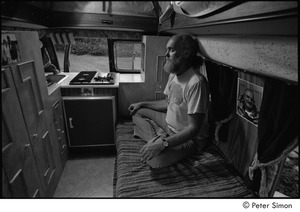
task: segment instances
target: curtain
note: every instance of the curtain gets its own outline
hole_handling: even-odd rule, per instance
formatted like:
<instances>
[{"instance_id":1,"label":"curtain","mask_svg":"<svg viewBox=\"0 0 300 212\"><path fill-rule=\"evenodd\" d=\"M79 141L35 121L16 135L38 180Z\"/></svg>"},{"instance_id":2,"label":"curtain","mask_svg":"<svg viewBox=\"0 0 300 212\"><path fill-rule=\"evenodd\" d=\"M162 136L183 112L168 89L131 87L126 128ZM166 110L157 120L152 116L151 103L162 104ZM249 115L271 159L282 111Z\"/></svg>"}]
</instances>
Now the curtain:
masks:
<instances>
[{"instance_id":1,"label":"curtain","mask_svg":"<svg viewBox=\"0 0 300 212\"><path fill-rule=\"evenodd\" d=\"M205 60L205 63L207 71L207 75L210 87L211 95L211 100L212 120L216 125L215 128L215 138L218 142L220 140L224 142L227 140L227 136L228 132L229 122L232 118L235 112L236 102L236 97L237 83L238 73L229 67L217 64L213 62Z\"/></svg>"},{"instance_id":2,"label":"curtain","mask_svg":"<svg viewBox=\"0 0 300 212\"><path fill-rule=\"evenodd\" d=\"M261 106L260 115L258 125L258 147L256 156L253 161L253 162L249 168L249 176L246 177L246 183L248 187L257 192L259 191L259 195L262 197L268 197L274 182L275 177L277 173L277 167L280 161L284 159L290 151L294 149L298 144L298 129L299 125L298 112L299 105L298 96L298 86L287 85L287 84L278 80L266 79L265 82L263 98Z\"/></svg>"},{"instance_id":3,"label":"curtain","mask_svg":"<svg viewBox=\"0 0 300 212\"><path fill-rule=\"evenodd\" d=\"M293 140L298 134L299 121L298 116L299 105L298 96L298 86L290 86L283 82L280 82L275 80L267 79L265 82L264 92L263 97L260 114L258 130L258 160L262 163L266 163L271 161L275 159L280 156L282 152Z\"/></svg>"}]
</instances>

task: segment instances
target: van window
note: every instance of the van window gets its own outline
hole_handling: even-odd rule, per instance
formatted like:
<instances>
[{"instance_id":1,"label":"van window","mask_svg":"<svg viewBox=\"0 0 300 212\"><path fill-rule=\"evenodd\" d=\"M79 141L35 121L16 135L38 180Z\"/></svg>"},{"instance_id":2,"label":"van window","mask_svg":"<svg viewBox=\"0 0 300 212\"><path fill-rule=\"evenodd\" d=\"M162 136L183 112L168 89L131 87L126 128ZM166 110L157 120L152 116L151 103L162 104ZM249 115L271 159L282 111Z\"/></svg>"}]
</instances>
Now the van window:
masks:
<instances>
[{"instance_id":1,"label":"van window","mask_svg":"<svg viewBox=\"0 0 300 212\"><path fill-rule=\"evenodd\" d=\"M141 67L141 42L133 42L119 41L114 44L114 56L115 62L114 60L116 70L119 72L136 72L140 73Z\"/></svg>"},{"instance_id":2,"label":"van window","mask_svg":"<svg viewBox=\"0 0 300 212\"><path fill-rule=\"evenodd\" d=\"M142 59L143 47L141 40L112 39L108 39L109 51L110 70L114 72L125 73L140 73L142 69L143 63Z\"/></svg>"},{"instance_id":3,"label":"van window","mask_svg":"<svg viewBox=\"0 0 300 212\"><path fill-rule=\"evenodd\" d=\"M55 46L59 63L64 68L64 72L66 68L66 65L64 61L65 59L65 55L69 57L69 72L92 71L100 71L105 73L109 72L108 51L107 42L105 38L78 37L74 37L75 43L73 44L55 44ZM68 49L66 45L71 45Z\"/></svg>"}]
</instances>

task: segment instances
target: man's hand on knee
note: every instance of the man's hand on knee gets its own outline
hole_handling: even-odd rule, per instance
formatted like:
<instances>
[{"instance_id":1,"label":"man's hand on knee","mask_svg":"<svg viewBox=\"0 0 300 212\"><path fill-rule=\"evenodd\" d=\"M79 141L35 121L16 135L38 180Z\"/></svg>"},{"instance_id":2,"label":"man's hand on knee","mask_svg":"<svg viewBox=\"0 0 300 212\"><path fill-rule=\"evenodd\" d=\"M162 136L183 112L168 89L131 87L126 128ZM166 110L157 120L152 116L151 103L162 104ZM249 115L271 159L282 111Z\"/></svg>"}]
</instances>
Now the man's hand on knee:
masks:
<instances>
[{"instance_id":1,"label":"man's hand on knee","mask_svg":"<svg viewBox=\"0 0 300 212\"><path fill-rule=\"evenodd\" d=\"M141 148L140 152L142 157L141 156L141 161L144 162L148 160L150 160L154 157L160 154L166 148L162 143L162 138L158 137L155 141L151 142L149 142Z\"/></svg>"},{"instance_id":2,"label":"man's hand on knee","mask_svg":"<svg viewBox=\"0 0 300 212\"><path fill-rule=\"evenodd\" d=\"M134 115L141 107L141 103L134 103L130 105L128 109L130 111L130 115Z\"/></svg>"}]
</instances>

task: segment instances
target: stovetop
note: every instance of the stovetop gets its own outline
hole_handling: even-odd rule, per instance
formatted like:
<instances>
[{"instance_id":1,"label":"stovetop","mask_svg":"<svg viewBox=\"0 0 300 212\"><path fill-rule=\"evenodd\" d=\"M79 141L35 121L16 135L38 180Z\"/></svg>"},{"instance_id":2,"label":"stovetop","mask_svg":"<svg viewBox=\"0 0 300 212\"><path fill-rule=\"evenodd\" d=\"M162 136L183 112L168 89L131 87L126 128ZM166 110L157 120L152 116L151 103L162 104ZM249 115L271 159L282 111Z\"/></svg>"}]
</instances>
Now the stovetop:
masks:
<instances>
[{"instance_id":1,"label":"stovetop","mask_svg":"<svg viewBox=\"0 0 300 212\"><path fill-rule=\"evenodd\" d=\"M69 84L72 85L111 85L115 83L115 73L105 73L94 71L81 71L71 80Z\"/></svg>"}]
</instances>

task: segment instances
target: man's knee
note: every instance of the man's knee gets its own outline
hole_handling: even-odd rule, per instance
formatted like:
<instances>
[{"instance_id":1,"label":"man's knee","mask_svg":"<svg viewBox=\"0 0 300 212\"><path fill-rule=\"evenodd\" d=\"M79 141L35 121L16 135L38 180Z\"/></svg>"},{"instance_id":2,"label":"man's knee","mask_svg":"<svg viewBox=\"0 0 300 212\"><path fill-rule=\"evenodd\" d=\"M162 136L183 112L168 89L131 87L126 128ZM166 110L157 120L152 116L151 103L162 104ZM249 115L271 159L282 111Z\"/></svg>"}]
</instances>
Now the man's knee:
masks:
<instances>
[{"instance_id":1,"label":"man's knee","mask_svg":"<svg viewBox=\"0 0 300 212\"><path fill-rule=\"evenodd\" d=\"M176 149L171 149L167 150L161 154L147 161L147 164L152 168L162 168L170 166L190 156L194 153L194 150L189 148L185 149L180 149L174 150Z\"/></svg>"},{"instance_id":2,"label":"man's knee","mask_svg":"<svg viewBox=\"0 0 300 212\"><path fill-rule=\"evenodd\" d=\"M149 112L153 110L146 108L141 108L133 115L135 116L144 117L142 118L148 117Z\"/></svg>"}]
</instances>

